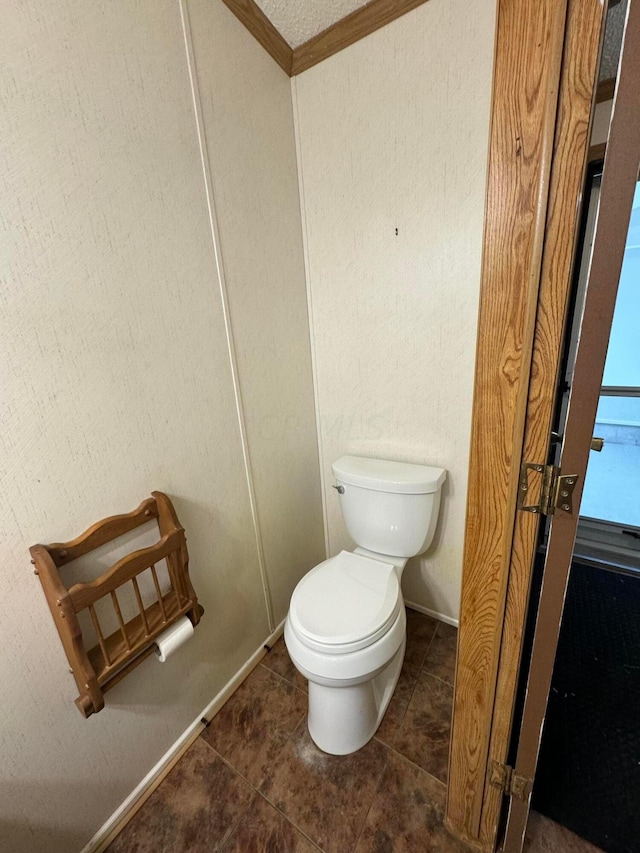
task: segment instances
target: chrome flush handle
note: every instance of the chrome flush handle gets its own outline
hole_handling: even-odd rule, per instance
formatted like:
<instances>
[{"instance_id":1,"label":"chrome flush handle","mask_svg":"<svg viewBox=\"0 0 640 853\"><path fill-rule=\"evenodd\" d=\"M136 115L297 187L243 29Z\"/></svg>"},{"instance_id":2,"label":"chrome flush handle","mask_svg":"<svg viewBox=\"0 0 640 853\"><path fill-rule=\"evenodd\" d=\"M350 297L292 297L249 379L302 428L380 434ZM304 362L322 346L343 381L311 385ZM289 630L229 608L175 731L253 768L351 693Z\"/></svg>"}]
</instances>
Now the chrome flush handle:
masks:
<instances>
[{"instance_id":1,"label":"chrome flush handle","mask_svg":"<svg viewBox=\"0 0 640 853\"><path fill-rule=\"evenodd\" d=\"M340 494L344 494L345 491L344 486L340 485L333 485L332 488L336 489L336 491Z\"/></svg>"}]
</instances>

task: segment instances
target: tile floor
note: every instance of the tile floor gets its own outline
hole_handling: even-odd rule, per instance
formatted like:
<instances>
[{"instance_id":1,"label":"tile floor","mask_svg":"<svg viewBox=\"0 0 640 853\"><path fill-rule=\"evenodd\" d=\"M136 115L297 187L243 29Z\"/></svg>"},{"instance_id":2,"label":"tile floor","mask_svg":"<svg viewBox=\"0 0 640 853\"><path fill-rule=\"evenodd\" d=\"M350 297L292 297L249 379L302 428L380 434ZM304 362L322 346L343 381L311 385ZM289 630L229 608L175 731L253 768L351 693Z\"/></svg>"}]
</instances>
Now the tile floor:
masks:
<instances>
[{"instance_id":1,"label":"tile floor","mask_svg":"<svg viewBox=\"0 0 640 853\"><path fill-rule=\"evenodd\" d=\"M290 661L283 640L279 641L232 697L108 849L108 853L255 853L308 853L319 850L328 853L414 853L460 853L468 849L448 835L443 824L456 637L455 629L408 609L407 653L398 686L376 737L354 755L339 757L326 755L315 747L306 729L306 683ZM593 853L595 849L538 815L531 823L527 848L530 853L556 852Z\"/></svg>"}]
</instances>

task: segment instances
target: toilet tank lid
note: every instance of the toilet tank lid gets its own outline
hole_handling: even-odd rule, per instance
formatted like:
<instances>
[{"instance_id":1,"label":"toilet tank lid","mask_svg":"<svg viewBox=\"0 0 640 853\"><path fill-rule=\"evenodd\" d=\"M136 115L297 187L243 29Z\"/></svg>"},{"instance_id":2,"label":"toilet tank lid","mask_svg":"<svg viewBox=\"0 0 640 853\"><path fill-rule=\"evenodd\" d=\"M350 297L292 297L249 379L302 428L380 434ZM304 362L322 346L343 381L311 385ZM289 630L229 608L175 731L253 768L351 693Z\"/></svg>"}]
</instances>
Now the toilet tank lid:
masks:
<instances>
[{"instance_id":1,"label":"toilet tank lid","mask_svg":"<svg viewBox=\"0 0 640 853\"><path fill-rule=\"evenodd\" d=\"M406 494L423 494L437 492L446 478L446 470L441 468L409 463L353 456L343 456L332 464L333 474L339 482L373 490Z\"/></svg>"}]
</instances>

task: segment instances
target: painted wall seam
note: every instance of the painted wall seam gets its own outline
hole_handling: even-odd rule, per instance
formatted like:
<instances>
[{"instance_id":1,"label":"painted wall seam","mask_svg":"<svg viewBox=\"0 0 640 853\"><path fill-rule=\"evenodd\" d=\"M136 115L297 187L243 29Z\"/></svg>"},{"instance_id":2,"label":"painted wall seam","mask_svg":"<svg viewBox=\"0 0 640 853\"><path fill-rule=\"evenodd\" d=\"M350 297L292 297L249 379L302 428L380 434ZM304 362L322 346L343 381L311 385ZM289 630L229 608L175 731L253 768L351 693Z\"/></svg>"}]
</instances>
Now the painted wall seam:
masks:
<instances>
[{"instance_id":1,"label":"painted wall seam","mask_svg":"<svg viewBox=\"0 0 640 853\"><path fill-rule=\"evenodd\" d=\"M309 333L313 381L313 390L319 465L326 558L330 553L330 536L328 520L326 482L323 465L324 455L323 451L317 363L313 317L313 301L311 285L311 276L308 246L308 239L302 151L302 143L299 125L298 104L297 77L292 77L291 82L291 93L293 108L296 153L303 245Z\"/></svg>"},{"instance_id":2,"label":"painted wall seam","mask_svg":"<svg viewBox=\"0 0 640 853\"><path fill-rule=\"evenodd\" d=\"M196 127L209 219L209 224L213 247L227 343L244 464L259 565L266 610L270 631L274 631L274 616L265 562L264 549L260 527L243 403L240 385L224 266L215 202L215 192L202 113L202 109L196 70L196 66L188 7L188 0L178 0L179 4Z\"/></svg>"}]
</instances>

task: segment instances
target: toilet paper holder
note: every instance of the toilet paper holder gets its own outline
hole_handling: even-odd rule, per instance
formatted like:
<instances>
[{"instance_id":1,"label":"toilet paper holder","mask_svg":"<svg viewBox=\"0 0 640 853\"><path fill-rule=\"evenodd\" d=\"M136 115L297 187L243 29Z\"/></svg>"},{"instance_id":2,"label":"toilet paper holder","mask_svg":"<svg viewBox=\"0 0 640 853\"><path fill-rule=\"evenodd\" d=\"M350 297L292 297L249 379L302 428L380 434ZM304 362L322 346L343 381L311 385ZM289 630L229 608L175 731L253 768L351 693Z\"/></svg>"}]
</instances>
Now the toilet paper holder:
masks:
<instances>
[{"instance_id":1,"label":"toilet paper holder","mask_svg":"<svg viewBox=\"0 0 640 853\"><path fill-rule=\"evenodd\" d=\"M80 694L75 703L85 718L104 708L104 694L154 651L154 639L185 614L196 627L204 611L199 604L188 574L188 554L184 529L178 520L173 504L166 494L155 491L132 512L100 520L73 541L44 545L38 544L30 547L31 561L39 578ZM154 519L158 522L160 539L155 545L134 551L120 559L94 580L66 587L59 570L67 564ZM133 587L138 614L125 623L116 592L128 584ZM105 637L96 608L97 601L110 600L118 625L115 631ZM77 614L85 610L89 613L98 642L87 650ZM156 594L153 603L144 605L139 586L139 576L150 570ZM166 561L169 587L166 592L160 588L156 567L162 560Z\"/></svg>"}]
</instances>

